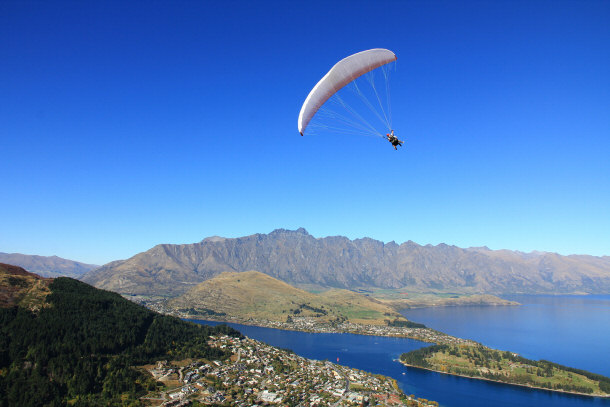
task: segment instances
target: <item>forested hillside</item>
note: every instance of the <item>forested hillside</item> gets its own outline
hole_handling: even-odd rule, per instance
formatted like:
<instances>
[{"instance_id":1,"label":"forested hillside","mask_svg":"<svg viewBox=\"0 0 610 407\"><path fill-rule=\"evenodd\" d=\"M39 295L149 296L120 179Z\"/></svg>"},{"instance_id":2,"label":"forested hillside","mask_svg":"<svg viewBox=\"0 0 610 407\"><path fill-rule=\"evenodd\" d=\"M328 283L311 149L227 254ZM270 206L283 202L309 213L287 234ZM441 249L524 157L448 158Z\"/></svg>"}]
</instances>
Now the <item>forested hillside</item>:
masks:
<instances>
[{"instance_id":1,"label":"forested hillside","mask_svg":"<svg viewBox=\"0 0 610 407\"><path fill-rule=\"evenodd\" d=\"M19 306L0 308L0 406L23 406L64 405L69 402L74 405L140 405L138 398L148 389L152 389L157 385L153 378L132 367L162 359L177 359L189 357L224 358L223 352L209 347L206 342L210 334L223 333L239 336L239 332L225 326L209 327L189 323L173 317L158 314L123 299L120 295L100 290L70 278L57 278L50 283L45 306L35 311Z\"/></svg>"}]
</instances>

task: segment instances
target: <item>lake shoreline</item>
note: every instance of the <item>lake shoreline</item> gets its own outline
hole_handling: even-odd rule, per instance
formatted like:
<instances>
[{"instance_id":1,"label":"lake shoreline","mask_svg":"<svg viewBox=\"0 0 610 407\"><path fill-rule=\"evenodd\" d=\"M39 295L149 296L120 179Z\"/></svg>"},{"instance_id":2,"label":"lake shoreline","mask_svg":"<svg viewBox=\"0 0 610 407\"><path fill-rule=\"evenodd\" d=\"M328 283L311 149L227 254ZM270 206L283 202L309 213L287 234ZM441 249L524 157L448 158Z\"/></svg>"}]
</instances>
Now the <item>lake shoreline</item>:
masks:
<instances>
[{"instance_id":1,"label":"lake shoreline","mask_svg":"<svg viewBox=\"0 0 610 407\"><path fill-rule=\"evenodd\" d=\"M299 332L314 333L342 334L346 333L350 334L370 336L403 338L415 340L431 344L476 344L476 342L471 340L455 337L430 328L418 328L398 327L378 325L369 325L349 323L343 323L338 328L325 324L313 324L306 326L301 326L284 322L250 319L245 321L237 319L229 320L222 318L213 318L183 314L178 315L170 314L187 320L207 321L205 320L223 323L230 323Z\"/></svg>"},{"instance_id":2,"label":"lake shoreline","mask_svg":"<svg viewBox=\"0 0 610 407\"><path fill-rule=\"evenodd\" d=\"M199 315L190 315L195 320L210 320L209 324L226 323L243 323L244 334L283 348L291 348L296 352L312 359L333 360L340 356L343 364L392 377L397 380L405 394L414 393L438 402L442 405L457 407L487 407L490 400L496 400L497 407L551 405L561 407L600 407L609 402L606 396L519 385L507 386L491 386L493 381L475 377L454 375L453 379L443 375L435 375L431 373L445 373L416 367L407 373L405 364L396 363L402 353L426 347L428 342L422 343L404 342L387 337L378 341L371 335L326 335L310 337L311 333L302 330L265 326L249 321L233 321L227 318L209 318ZM497 333L510 337L504 324L511 328L509 332L521 332L515 327L540 327L540 321L548 317L549 312L559 312L570 323L561 325L562 329L552 331L555 337L568 338L575 323L584 319L591 322L587 326L604 326L602 322L607 321L609 296L590 296L586 298L560 296L532 296L515 298L524 307L431 307L425 313L404 314L407 319L414 320L439 329L454 329L453 325L459 323L460 330L451 332L457 337L471 337L483 343L497 341ZM607 372L602 368L562 359L556 354L546 355L536 348L525 351L513 342L496 344L537 359L556 360L567 366L581 366L589 371ZM593 335L599 348L601 343L597 328L592 333L585 331L589 336ZM492 326L495 336L484 336ZM548 335L541 336L546 344L549 340ZM602 354L598 355L603 362L608 358ZM267 333L267 328L274 328L275 333ZM441 318L430 318L430 314L436 317L441 311ZM586 317L590 315L596 316L592 321ZM499 327L494 321L503 321ZM449 326L442 325L446 321L450 322ZM485 327L478 331L477 326Z\"/></svg>"},{"instance_id":3,"label":"lake shoreline","mask_svg":"<svg viewBox=\"0 0 610 407\"><path fill-rule=\"evenodd\" d=\"M412 368L453 376L464 378L491 382L506 385L515 386L537 390L543 390L551 392L573 395L580 396L584 396L594 398L606 399L610 399L610 395L592 394L573 392L563 390L555 389L551 389L529 385L524 384L510 383L500 381L482 377L470 376L461 374L445 372L429 368L422 367L409 364L402 361L398 360L402 365Z\"/></svg>"},{"instance_id":4,"label":"lake shoreline","mask_svg":"<svg viewBox=\"0 0 610 407\"><path fill-rule=\"evenodd\" d=\"M320 331L273 326L275 325L262 325L254 321L229 321L209 318L205 320L191 317L180 317L190 321L212 321L222 323L231 323L264 328L278 329L287 331L313 333L316 334L322 333L337 334L349 333L357 335L391 337L403 338L416 340L427 343L433 344L448 343L446 342L429 341L417 337L402 335L382 335L374 333L356 332L343 331L339 330L319 332ZM515 386L537 390L546 390L551 392L571 395L582 396L593 398L610 399L610 395L592 394L573 392L557 389L552 389L523 384L511 383L480 377L444 372L433 369L411 365L397 359L398 362L405 366L437 373L445 374L469 379L486 381L496 383ZM425 327L424 329L436 332L458 341L457 343L465 343L476 344L475 341L454 337Z\"/></svg>"}]
</instances>

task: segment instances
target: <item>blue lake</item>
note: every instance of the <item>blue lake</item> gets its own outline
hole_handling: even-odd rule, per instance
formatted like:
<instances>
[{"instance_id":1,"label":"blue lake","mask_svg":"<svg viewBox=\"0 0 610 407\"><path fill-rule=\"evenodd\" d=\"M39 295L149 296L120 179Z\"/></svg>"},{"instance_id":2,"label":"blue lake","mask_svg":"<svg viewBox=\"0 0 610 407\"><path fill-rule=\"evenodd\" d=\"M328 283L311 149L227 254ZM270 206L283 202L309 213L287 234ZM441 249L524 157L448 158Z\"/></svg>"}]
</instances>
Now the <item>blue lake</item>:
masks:
<instances>
[{"instance_id":1,"label":"blue lake","mask_svg":"<svg viewBox=\"0 0 610 407\"><path fill-rule=\"evenodd\" d=\"M568 366L583 369L610 377L610 295L600 296L522 296L504 297L522 304L514 307L455 307L414 309L403 311L403 315L412 320L423 323L427 326L458 337L472 339L492 348L514 351L527 358L548 360Z\"/></svg>"},{"instance_id":2,"label":"blue lake","mask_svg":"<svg viewBox=\"0 0 610 407\"><path fill-rule=\"evenodd\" d=\"M473 307L433 308L410 310L404 312L410 319L453 335L470 338L495 348L514 351L533 359L546 359L559 363L608 375L610 368L608 346L608 335L610 328L610 296L586 297L555 297L533 296L513 298L525 305L518 307ZM610 400L598 398L574 396L457 377L405 367L396 361L400 354L427 345L416 340L344 334L316 334L288 331L234 324L229 324L247 336L281 348L291 349L301 356L319 360L327 359L340 364L392 377L397 380L404 393L435 400L446 407L489 406L610 406ZM194 321L200 323L219 324L215 322Z\"/></svg>"}]
</instances>

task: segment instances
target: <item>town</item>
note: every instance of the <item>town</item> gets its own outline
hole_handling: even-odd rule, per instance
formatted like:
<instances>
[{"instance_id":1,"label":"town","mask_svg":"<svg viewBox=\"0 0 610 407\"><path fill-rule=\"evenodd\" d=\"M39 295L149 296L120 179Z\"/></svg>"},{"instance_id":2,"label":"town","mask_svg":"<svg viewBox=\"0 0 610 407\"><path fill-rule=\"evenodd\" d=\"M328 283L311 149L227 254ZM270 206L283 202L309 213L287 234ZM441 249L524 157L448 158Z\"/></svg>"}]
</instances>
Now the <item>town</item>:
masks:
<instances>
[{"instance_id":1,"label":"town","mask_svg":"<svg viewBox=\"0 0 610 407\"><path fill-rule=\"evenodd\" d=\"M265 320L256 320L252 319L241 323L249 325L263 326L272 328L320 333L348 333L366 335L396 337L402 337L438 344L476 344L473 341L452 336L429 328L392 326L386 325L379 325L359 324L346 321L339 324L332 324L320 322L314 318L308 317L292 317L292 322L281 322Z\"/></svg>"},{"instance_id":2,"label":"town","mask_svg":"<svg viewBox=\"0 0 610 407\"><path fill-rule=\"evenodd\" d=\"M173 407L208 405L251 406L255 405L316 406L384 405L391 406L439 406L436 402L405 395L391 378L372 374L326 361L319 361L303 358L287 350L279 349L249 338L238 338L226 336L211 336L208 344L231 352L231 357L225 360L206 360L164 361L145 367L157 381L163 383L164 387L140 399L148 405Z\"/></svg>"}]
</instances>

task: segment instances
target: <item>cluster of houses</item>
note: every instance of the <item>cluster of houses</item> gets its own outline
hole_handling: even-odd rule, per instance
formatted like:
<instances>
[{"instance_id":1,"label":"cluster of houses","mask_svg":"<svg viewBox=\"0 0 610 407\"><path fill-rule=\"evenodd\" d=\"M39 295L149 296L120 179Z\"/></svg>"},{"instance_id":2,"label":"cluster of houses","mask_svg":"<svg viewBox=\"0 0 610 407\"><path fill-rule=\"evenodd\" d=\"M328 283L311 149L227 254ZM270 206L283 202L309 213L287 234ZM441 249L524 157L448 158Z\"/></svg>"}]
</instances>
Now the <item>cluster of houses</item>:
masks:
<instances>
[{"instance_id":1,"label":"cluster of houses","mask_svg":"<svg viewBox=\"0 0 610 407\"><path fill-rule=\"evenodd\" d=\"M425 342L440 344L464 344L475 345L473 341L455 337L429 328L411 327L405 327L382 325L358 324L347 321L337 324L332 324L317 319L313 317L292 317L292 322L285 322L255 319L250 319L246 321L231 321L244 324L268 327L272 328L290 330L303 331L315 333L347 333L378 336L399 337L404 337L419 340Z\"/></svg>"},{"instance_id":2,"label":"cluster of houses","mask_svg":"<svg viewBox=\"0 0 610 407\"><path fill-rule=\"evenodd\" d=\"M426 405L404 395L390 378L374 375L358 370L334 364L327 361L317 361L303 358L289 351L278 349L249 338L237 338L226 336L210 337L209 345L229 351L232 355L230 359L219 361L197 360L180 367L173 363L161 362L149 370L157 380L167 382L168 389L156 398L162 405L175 406L185 406L196 400L201 404L241 406L298 404L303 406L350 405Z\"/></svg>"}]
</instances>

